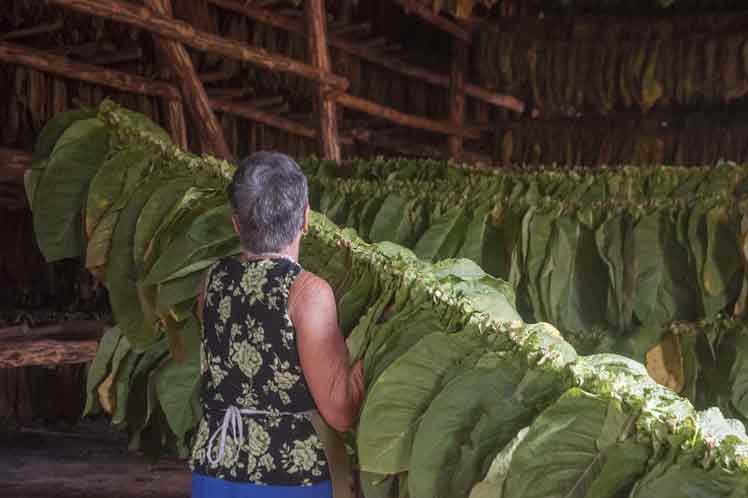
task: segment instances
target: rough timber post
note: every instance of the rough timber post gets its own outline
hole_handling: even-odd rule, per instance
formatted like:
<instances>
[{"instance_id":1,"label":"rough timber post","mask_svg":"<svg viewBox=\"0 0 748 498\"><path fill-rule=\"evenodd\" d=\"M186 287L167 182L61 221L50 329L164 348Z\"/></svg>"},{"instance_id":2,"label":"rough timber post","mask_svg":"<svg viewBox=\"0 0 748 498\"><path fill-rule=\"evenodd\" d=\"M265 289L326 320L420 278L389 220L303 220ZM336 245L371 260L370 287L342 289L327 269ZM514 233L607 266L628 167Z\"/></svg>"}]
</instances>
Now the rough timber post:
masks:
<instances>
[{"instance_id":1,"label":"rough timber post","mask_svg":"<svg viewBox=\"0 0 748 498\"><path fill-rule=\"evenodd\" d=\"M202 151L207 153L211 153L223 159L232 159L232 154L225 140L221 126L212 109L203 85L200 81L187 51L181 43L156 37L156 42L166 60L172 68L174 76L183 96L185 102L192 114L194 123L198 132ZM155 12L164 16L172 17L172 9L171 0L145 0L144 4ZM170 117L179 117L174 115L174 109L170 109Z\"/></svg>"},{"instance_id":2,"label":"rough timber post","mask_svg":"<svg viewBox=\"0 0 748 498\"><path fill-rule=\"evenodd\" d=\"M316 112L318 117L319 131L318 137L319 151L322 158L340 162L341 154L338 132L338 121L335 101L330 94L331 89L322 83L317 86L317 101ZM325 73L332 73L327 41L325 0L305 0L305 6L307 21L307 37L311 62L315 68Z\"/></svg>"},{"instance_id":3,"label":"rough timber post","mask_svg":"<svg viewBox=\"0 0 748 498\"><path fill-rule=\"evenodd\" d=\"M452 42L451 73L450 77L449 98L450 122L454 125L455 129L462 129L465 121L466 107L465 84L465 72L467 64L468 50L468 44L462 40L453 37ZM460 135L453 135L448 138L449 158L459 161L463 154L463 137Z\"/></svg>"}]
</instances>

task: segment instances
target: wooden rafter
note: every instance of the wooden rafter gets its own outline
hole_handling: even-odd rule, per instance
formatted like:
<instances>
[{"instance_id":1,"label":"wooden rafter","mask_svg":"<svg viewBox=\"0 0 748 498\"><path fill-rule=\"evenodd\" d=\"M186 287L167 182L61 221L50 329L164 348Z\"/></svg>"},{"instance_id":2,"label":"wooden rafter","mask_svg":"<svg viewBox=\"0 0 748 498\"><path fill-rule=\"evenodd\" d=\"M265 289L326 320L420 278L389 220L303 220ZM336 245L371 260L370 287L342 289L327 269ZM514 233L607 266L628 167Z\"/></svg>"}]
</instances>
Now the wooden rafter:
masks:
<instances>
[{"instance_id":1,"label":"wooden rafter","mask_svg":"<svg viewBox=\"0 0 748 498\"><path fill-rule=\"evenodd\" d=\"M232 153L226 141L220 124L213 112L209 100L202 83L198 77L189 54L181 43L156 36L155 41L166 61L173 70L173 75L177 82L186 105L192 115L194 124L204 153L211 153L216 156L225 159L232 159ZM173 16L171 0L145 0L145 5L149 7L156 13L167 18Z\"/></svg>"},{"instance_id":2,"label":"wooden rafter","mask_svg":"<svg viewBox=\"0 0 748 498\"><path fill-rule=\"evenodd\" d=\"M364 46L356 42L347 40L334 33L328 36L328 43L333 47L372 63L413 78L444 88L450 88L450 79L448 75L439 74L392 57L388 57L376 49ZM246 16L258 22L302 36L306 34L303 24L297 21L255 6L233 0L207 0L211 3L220 7ZM495 106L509 109L521 113L524 109L524 104L514 97L500 94L490 91L473 84L466 83L465 90L469 96L483 101Z\"/></svg>"},{"instance_id":3,"label":"wooden rafter","mask_svg":"<svg viewBox=\"0 0 748 498\"><path fill-rule=\"evenodd\" d=\"M0 42L0 60L33 68L37 70L132 93L167 98L167 117L172 137L176 144L186 148L186 128L180 93L176 86L163 82L158 82L118 71L105 69L96 66L80 63L74 63L65 57L52 55L12 44ZM293 122L260 109L279 104L276 97L271 99L257 99L257 109L250 104L243 104L230 100L210 99L211 109L235 116L248 119L298 135L316 139L316 130L305 126L299 127ZM23 173L17 167L9 168L10 164L26 164L31 157L19 151L0 148L0 162L4 162L10 173L12 168L13 177L21 181ZM341 139L342 144L352 144L352 139ZM24 158L16 161L12 158Z\"/></svg>"},{"instance_id":4,"label":"wooden rafter","mask_svg":"<svg viewBox=\"0 0 748 498\"><path fill-rule=\"evenodd\" d=\"M49 0L49 2L87 14L127 24L184 44L199 50L219 55L231 59L249 62L269 70L289 73L345 90L349 84L346 79L336 75L320 71L308 64L285 57L269 53L245 43L227 39L211 33L197 29L187 23L154 12L148 8L115 0Z\"/></svg>"},{"instance_id":5,"label":"wooden rafter","mask_svg":"<svg viewBox=\"0 0 748 498\"><path fill-rule=\"evenodd\" d=\"M470 30L446 18L435 12L425 5L411 0L395 0L398 4L402 6L406 13L412 12L425 21L441 30L449 33L461 40L467 42L471 41L472 35Z\"/></svg>"},{"instance_id":6,"label":"wooden rafter","mask_svg":"<svg viewBox=\"0 0 748 498\"><path fill-rule=\"evenodd\" d=\"M16 30L0 35L0 41L7 41L22 38L58 31L63 28L63 22L59 20L50 23L42 24L37 26Z\"/></svg>"},{"instance_id":7,"label":"wooden rafter","mask_svg":"<svg viewBox=\"0 0 748 498\"><path fill-rule=\"evenodd\" d=\"M164 98L170 100L181 100L180 94L176 87L167 83L147 79L139 76L74 61L62 56L56 56L42 51L5 42L0 42L0 61L31 67L40 71L86 82L105 86L126 92Z\"/></svg>"},{"instance_id":8,"label":"wooden rafter","mask_svg":"<svg viewBox=\"0 0 748 498\"><path fill-rule=\"evenodd\" d=\"M328 96L329 88L319 84L316 90L317 96L316 109L317 119L319 126L318 144L320 156L324 159L335 161L341 161L341 152L338 137L338 121L335 100ZM326 12L324 0L305 0L305 8L307 20L307 33L308 47L312 64L322 72L333 72L328 49L326 26Z\"/></svg>"},{"instance_id":9,"label":"wooden rafter","mask_svg":"<svg viewBox=\"0 0 748 498\"><path fill-rule=\"evenodd\" d=\"M362 98L347 94L339 94L335 96L337 103L351 109L390 121L402 126L423 130L445 135L459 135L468 138L476 139L480 137L480 129L467 126L461 129L456 129L449 121L441 121L402 112L390 107L385 106Z\"/></svg>"},{"instance_id":10,"label":"wooden rafter","mask_svg":"<svg viewBox=\"0 0 748 498\"><path fill-rule=\"evenodd\" d=\"M315 128L280 116L263 110L248 103L244 103L226 99L214 99L210 101L214 110L237 116L288 132L293 135L305 137L311 139L317 139L318 132ZM352 138L341 137L340 142L343 144L353 144Z\"/></svg>"}]
</instances>

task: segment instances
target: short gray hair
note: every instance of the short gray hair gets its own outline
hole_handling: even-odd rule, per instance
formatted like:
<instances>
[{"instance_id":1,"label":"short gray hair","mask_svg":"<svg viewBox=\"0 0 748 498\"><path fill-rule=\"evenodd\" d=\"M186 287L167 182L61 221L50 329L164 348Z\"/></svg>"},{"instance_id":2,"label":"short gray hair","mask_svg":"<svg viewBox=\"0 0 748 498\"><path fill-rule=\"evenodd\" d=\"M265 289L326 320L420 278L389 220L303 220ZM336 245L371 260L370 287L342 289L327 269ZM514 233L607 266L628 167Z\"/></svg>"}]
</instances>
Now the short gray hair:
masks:
<instances>
[{"instance_id":1,"label":"short gray hair","mask_svg":"<svg viewBox=\"0 0 748 498\"><path fill-rule=\"evenodd\" d=\"M229 198L240 227L240 240L245 250L255 254L280 251L285 248L293 241L303 228L305 211L308 204L308 188L307 179L296 162L284 154L273 152L258 152L240 163L228 188Z\"/></svg>"}]
</instances>

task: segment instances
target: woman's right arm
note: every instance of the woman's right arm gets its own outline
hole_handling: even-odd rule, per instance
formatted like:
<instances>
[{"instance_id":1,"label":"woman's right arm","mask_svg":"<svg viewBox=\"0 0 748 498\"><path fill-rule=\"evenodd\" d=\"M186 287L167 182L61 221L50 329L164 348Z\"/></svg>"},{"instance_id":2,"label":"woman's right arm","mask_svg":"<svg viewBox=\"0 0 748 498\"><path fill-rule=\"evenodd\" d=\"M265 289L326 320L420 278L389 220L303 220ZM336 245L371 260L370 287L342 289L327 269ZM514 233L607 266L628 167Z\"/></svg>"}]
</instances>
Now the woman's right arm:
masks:
<instances>
[{"instance_id":1,"label":"woman's right arm","mask_svg":"<svg viewBox=\"0 0 748 498\"><path fill-rule=\"evenodd\" d=\"M363 396L363 375L361 362L351 366L344 338L338 326L336 302L332 289L326 281L308 272L303 272L297 279L291 289L289 297L289 312L297 333L297 345L302 369L312 395L322 416L332 427L341 432L349 430L355 421Z\"/></svg>"}]
</instances>

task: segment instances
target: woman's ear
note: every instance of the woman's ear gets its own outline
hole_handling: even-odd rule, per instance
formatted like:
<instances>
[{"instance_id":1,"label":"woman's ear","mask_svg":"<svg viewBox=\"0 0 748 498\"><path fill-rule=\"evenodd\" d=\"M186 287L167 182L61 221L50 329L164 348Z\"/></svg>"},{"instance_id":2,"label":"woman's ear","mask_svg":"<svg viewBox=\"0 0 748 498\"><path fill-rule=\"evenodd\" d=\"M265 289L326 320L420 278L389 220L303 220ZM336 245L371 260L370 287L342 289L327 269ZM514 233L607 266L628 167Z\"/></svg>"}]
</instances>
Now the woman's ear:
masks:
<instances>
[{"instance_id":1,"label":"woman's ear","mask_svg":"<svg viewBox=\"0 0 748 498\"><path fill-rule=\"evenodd\" d=\"M238 219L236 215L232 215L232 223L236 234L239 235L240 235L240 225Z\"/></svg>"}]
</instances>

